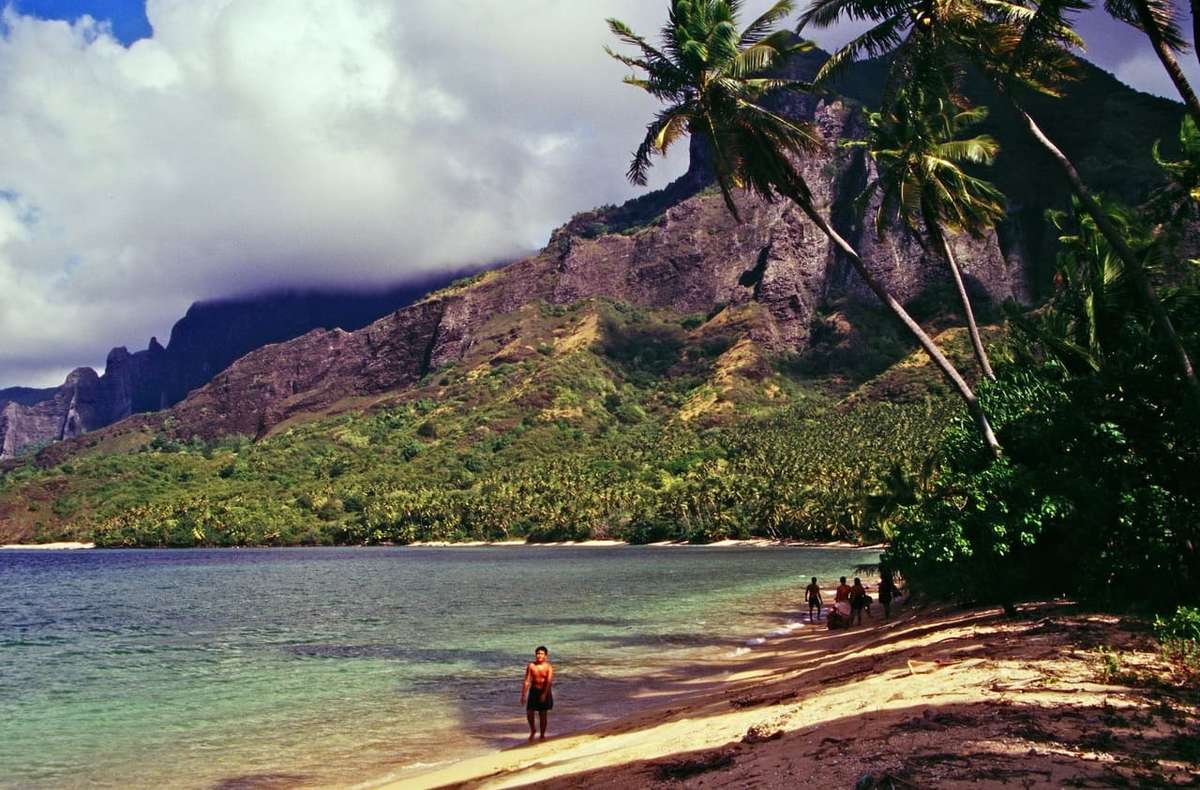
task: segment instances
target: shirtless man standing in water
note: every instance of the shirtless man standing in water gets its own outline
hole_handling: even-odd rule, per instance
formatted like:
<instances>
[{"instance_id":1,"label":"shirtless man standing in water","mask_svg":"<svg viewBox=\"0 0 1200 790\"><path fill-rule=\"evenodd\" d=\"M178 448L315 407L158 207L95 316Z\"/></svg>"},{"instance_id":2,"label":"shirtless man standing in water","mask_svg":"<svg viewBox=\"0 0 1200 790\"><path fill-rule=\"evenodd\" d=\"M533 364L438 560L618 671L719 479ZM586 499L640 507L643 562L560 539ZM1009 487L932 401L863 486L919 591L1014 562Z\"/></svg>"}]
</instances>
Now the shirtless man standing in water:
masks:
<instances>
[{"instance_id":1,"label":"shirtless man standing in water","mask_svg":"<svg viewBox=\"0 0 1200 790\"><path fill-rule=\"evenodd\" d=\"M528 723L530 730L529 740L533 742L535 735L535 711L538 715L540 728L540 739L544 741L547 725L548 711L553 708L552 686L554 671L552 664L548 660L548 649L542 645L535 649L534 661L527 664L521 695L521 703L526 706Z\"/></svg>"}]
</instances>

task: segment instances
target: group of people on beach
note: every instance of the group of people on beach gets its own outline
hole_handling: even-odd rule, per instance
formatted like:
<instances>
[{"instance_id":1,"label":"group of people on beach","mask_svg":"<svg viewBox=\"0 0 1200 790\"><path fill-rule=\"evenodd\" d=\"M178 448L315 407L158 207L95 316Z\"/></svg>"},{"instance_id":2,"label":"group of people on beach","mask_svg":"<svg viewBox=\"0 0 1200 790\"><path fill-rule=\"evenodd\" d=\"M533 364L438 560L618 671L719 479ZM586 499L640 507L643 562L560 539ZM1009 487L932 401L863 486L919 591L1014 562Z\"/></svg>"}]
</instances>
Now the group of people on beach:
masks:
<instances>
[{"instance_id":1,"label":"group of people on beach","mask_svg":"<svg viewBox=\"0 0 1200 790\"><path fill-rule=\"evenodd\" d=\"M834 602L826 618L828 629L845 628L855 624L861 625L864 611L869 614L874 599L868 594L859 577L854 577L853 585L847 584L847 577L842 576L835 590ZM890 619L891 602L900 595L891 572L885 569L881 571L881 578L877 591L879 601L883 608L885 619ZM809 608L809 619L811 623L821 620L824 603L817 577L812 577L811 582L805 589L805 598Z\"/></svg>"},{"instance_id":2,"label":"group of people on beach","mask_svg":"<svg viewBox=\"0 0 1200 790\"><path fill-rule=\"evenodd\" d=\"M549 649L544 646L537 646L533 660L527 664L522 686L520 701L526 709L530 740L545 739L548 715L554 704L552 690L554 669L549 660ZM852 585L847 583L847 577L842 576L835 590L833 607L829 611L826 621L830 629L845 628L857 623L861 625L864 611L869 612L873 600L859 578L855 577ZM900 596L891 571L883 569L876 593L884 611L884 619L890 619L892 601ZM805 597L809 607L809 621L815 623L821 619L824 603L817 577L813 577L805 590Z\"/></svg>"}]
</instances>

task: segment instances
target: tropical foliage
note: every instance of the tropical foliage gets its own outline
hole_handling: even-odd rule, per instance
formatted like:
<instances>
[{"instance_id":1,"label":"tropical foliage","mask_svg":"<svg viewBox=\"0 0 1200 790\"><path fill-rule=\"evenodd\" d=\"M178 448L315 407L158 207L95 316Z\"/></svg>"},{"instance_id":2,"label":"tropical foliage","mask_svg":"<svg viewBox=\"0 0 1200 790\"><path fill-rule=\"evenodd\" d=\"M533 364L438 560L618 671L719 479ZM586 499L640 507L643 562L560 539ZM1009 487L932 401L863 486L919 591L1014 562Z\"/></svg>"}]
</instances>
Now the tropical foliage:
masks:
<instances>
[{"instance_id":1,"label":"tropical foliage","mask_svg":"<svg viewBox=\"0 0 1200 790\"><path fill-rule=\"evenodd\" d=\"M887 84L894 86L915 82L948 94L957 90L967 66L984 74L1024 124L1029 135L1056 164L1083 211L1088 214L1117 257L1121 259L1134 291L1154 320L1155 329L1171 352L1176 371L1192 402L1192 408L1200 413L1200 382L1190 352L1126 236L1111 222L1100 201L1080 176L1078 168L1029 113L1027 99L1032 93L1060 97L1063 85L1074 79L1078 70L1070 51L1083 49L1083 40L1073 27L1073 15L1092 6L1089 0L1054 0L1033 5L995 0L944 0L940 2L881 2L877 0L816 0L801 18L801 25L827 26L845 18L873 21L873 27L836 51L818 76L818 81L832 77L840 67L863 57L887 55L891 60ZM1170 42L1163 46L1163 34L1171 40L1170 5L1149 0L1114 1L1109 7L1116 17L1143 29L1161 57L1169 54ZM1195 105L1190 89L1176 80L1185 99Z\"/></svg>"},{"instance_id":2,"label":"tropical foliage","mask_svg":"<svg viewBox=\"0 0 1200 790\"><path fill-rule=\"evenodd\" d=\"M1162 608L1197 600L1200 572L1200 479L1193 472L1200 461L1200 430L1144 303L1133 294L1122 264L1088 214L1055 217L1063 232L1056 293L1045 307L1028 315L1010 311L1019 353L983 394L1008 453L998 464L981 454L961 425L947 433L931 486L918 503L905 507L888 560L928 591L965 600L990 600L1009 604L1032 596L1063 595L1105 606L1147 605ZM1193 327L1200 316L1200 284L1193 271L1163 255L1163 244L1131 213L1111 204L1106 210L1159 280L1174 282L1165 301L1179 325ZM1198 346L1195 332L1187 337L1190 348Z\"/></svg>"},{"instance_id":3,"label":"tropical foliage","mask_svg":"<svg viewBox=\"0 0 1200 790\"><path fill-rule=\"evenodd\" d=\"M811 190L794 159L819 145L808 126L773 112L764 101L769 91L804 89L810 86L768 74L771 67L781 65L786 57L811 46L806 43L786 44L794 40L789 32L772 28L794 10L791 0L780 0L742 32L737 33L738 0L671 0L667 25L662 29L663 49L658 49L619 20L609 19L611 32L640 53L640 58L609 51L611 56L646 75L628 75L624 81L646 91L667 105L649 125L644 139L634 155L628 174L633 182L642 184L653 153L664 153L672 142L686 132L697 137L714 158L716 178L730 212L737 218L738 210L730 188L740 185L768 202L781 196L793 202L829 240L883 305L903 324L958 393L993 456L1002 451L970 385L955 366L815 204Z\"/></svg>"},{"instance_id":4,"label":"tropical foliage","mask_svg":"<svg viewBox=\"0 0 1200 790\"><path fill-rule=\"evenodd\" d=\"M451 369L437 374L422 389L371 410L305 423L256 442L237 436L214 442L182 441L159 433L134 436L126 452L84 454L54 469L21 468L0 479L0 499L27 502L41 539L92 539L105 546L197 546L407 542L423 540L588 539L712 541L730 537L877 540L889 526L887 487L919 476L951 407L937 391L937 375L911 364L912 392L930 392L905 404L880 403L864 396L842 404L840 394L754 362L744 341L706 330L706 317L650 312L621 305L580 305L575 309L547 308L520 321L523 342L542 350L519 362ZM553 348L552 340L599 316L600 337L577 349ZM970 353L961 338L953 345L957 354Z\"/></svg>"},{"instance_id":5,"label":"tropical foliage","mask_svg":"<svg viewBox=\"0 0 1200 790\"><path fill-rule=\"evenodd\" d=\"M948 96L930 93L919 83L911 83L902 90L889 110L868 115L869 140L851 141L847 145L867 147L878 169L878 176L871 181L856 202L863 213L877 200L874 225L879 236L898 226L917 236L940 256L951 273L972 340L975 356L983 376L992 381L995 377L975 319L974 310L947 234L964 232L978 238L1005 219L1005 198L994 185L966 171L965 167L992 163L999 148L995 140L987 135L965 138L961 133L987 116L986 108L955 107Z\"/></svg>"}]
</instances>

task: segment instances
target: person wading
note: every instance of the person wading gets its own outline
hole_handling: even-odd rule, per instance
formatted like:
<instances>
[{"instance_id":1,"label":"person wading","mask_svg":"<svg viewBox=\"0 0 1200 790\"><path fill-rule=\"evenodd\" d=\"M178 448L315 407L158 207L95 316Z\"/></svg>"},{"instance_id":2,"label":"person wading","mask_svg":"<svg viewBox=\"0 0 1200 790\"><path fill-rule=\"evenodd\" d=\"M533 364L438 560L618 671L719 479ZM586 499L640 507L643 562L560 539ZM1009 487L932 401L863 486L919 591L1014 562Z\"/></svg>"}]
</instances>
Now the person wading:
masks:
<instances>
[{"instance_id":1,"label":"person wading","mask_svg":"<svg viewBox=\"0 0 1200 790\"><path fill-rule=\"evenodd\" d=\"M553 665L548 660L549 651L544 645L536 648L533 661L527 664L521 694L521 703L526 706L528 724L530 729L529 740L533 741L535 737L535 713L537 714L540 734L540 740L545 740L547 725L548 713L553 707L552 685L554 673Z\"/></svg>"},{"instance_id":2,"label":"person wading","mask_svg":"<svg viewBox=\"0 0 1200 790\"><path fill-rule=\"evenodd\" d=\"M817 577L812 577L811 582L806 588L805 593L809 608L809 614L810 622L814 622L813 611L815 607L816 613L816 619L820 619L822 606L822 599L819 586L817 581Z\"/></svg>"}]
</instances>

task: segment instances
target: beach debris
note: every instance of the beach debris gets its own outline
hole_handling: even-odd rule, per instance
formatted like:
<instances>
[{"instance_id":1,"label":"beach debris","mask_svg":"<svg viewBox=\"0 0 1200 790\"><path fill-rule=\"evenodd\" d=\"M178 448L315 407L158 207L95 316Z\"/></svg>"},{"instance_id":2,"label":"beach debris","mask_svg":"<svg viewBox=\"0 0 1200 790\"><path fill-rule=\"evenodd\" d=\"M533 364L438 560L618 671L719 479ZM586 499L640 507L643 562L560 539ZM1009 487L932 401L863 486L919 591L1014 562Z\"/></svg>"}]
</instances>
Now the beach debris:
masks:
<instances>
[{"instance_id":1,"label":"beach debris","mask_svg":"<svg viewBox=\"0 0 1200 790\"><path fill-rule=\"evenodd\" d=\"M855 784L854 790L913 790L919 786L885 772L868 772L860 777Z\"/></svg>"},{"instance_id":2,"label":"beach debris","mask_svg":"<svg viewBox=\"0 0 1200 790\"><path fill-rule=\"evenodd\" d=\"M665 763L658 765L655 772L658 779L664 781L687 779L700 774L730 767L734 764L734 757L729 753L722 750L701 755L693 759Z\"/></svg>"},{"instance_id":3,"label":"beach debris","mask_svg":"<svg viewBox=\"0 0 1200 790\"><path fill-rule=\"evenodd\" d=\"M729 704L735 708L741 709L761 705L778 705L796 699L799 695L799 691L792 691L783 694L767 697L768 696L756 697L746 696L734 698L729 700Z\"/></svg>"},{"instance_id":4,"label":"beach debris","mask_svg":"<svg viewBox=\"0 0 1200 790\"><path fill-rule=\"evenodd\" d=\"M927 708L923 712L921 717L913 717L903 723L897 725L897 729L904 730L943 730L952 727L971 727L977 725L979 720L974 717L950 712L940 712L932 708Z\"/></svg>"},{"instance_id":5,"label":"beach debris","mask_svg":"<svg viewBox=\"0 0 1200 790\"><path fill-rule=\"evenodd\" d=\"M819 680L820 685L827 685L854 677L875 672L878 667L877 662L872 660L868 661L860 661L848 670Z\"/></svg>"},{"instance_id":6,"label":"beach debris","mask_svg":"<svg viewBox=\"0 0 1200 790\"><path fill-rule=\"evenodd\" d=\"M771 730L770 726L766 724L759 724L751 726L741 740L742 743L749 744L755 744L775 740L782 738L784 733L782 729Z\"/></svg>"}]
</instances>

